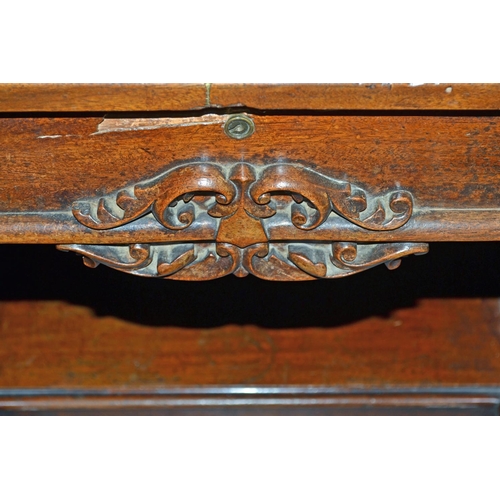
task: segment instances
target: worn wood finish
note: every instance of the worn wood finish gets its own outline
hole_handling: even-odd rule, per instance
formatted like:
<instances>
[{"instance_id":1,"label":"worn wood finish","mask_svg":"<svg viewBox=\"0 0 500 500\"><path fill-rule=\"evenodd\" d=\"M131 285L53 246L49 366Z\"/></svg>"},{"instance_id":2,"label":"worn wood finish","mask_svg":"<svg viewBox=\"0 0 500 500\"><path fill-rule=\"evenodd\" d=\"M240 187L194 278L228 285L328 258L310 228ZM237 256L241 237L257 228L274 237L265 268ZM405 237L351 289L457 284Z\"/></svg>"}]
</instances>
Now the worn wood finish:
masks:
<instances>
[{"instance_id":1,"label":"worn wood finish","mask_svg":"<svg viewBox=\"0 0 500 500\"><path fill-rule=\"evenodd\" d=\"M105 111L109 112L198 110L204 108L227 107L247 107L266 110L310 110L314 111L337 110L449 110L456 111L479 110L500 110L500 84L427 84L414 86L406 84L217 84L7 84L0 84L0 112L21 112L25 113L42 112L80 112L84 113Z\"/></svg>"},{"instance_id":2,"label":"worn wood finish","mask_svg":"<svg viewBox=\"0 0 500 500\"><path fill-rule=\"evenodd\" d=\"M99 230L111 230L152 214L163 227L175 231L186 229L201 215L220 220L212 243L148 245L136 244L128 246L59 245L61 250L72 250L84 255L84 262L92 268L100 263L141 276L196 280L218 278L232 273L242 278L250 273L266 279L297 280L348 276L384 262L391 269L398 267L400 258L407 255L427 253L427 244L408 243L397 244L360 245L336 242L332 245L301 243L270 243L263 222L274 217L288 219L300 230L312 230L321 225L332 212L357 226L374 231L390 231L405 225L412 213L413 201L410 193L400 189L374 196L347 182L339 181L298 164L279 163L257 167L243 162L228 166L207 162L197 162L180 165L158 177L103 197L75 202L72 207L73 216L84 226Z\"/></svg>"},{"instance_id":3,"label":"worn wood finish","mask_svg":"<svg viewBox=\"0 0 500 500\"><path fill-rule=\"evenodd\" d=\"M401 258L410 255L422 255L428 252L428 245L420 243L398 243L367 245L359 245L355 243L312 244L306 243L258 243L241 248L233 244L223 242L219 243L167 244L161 245L135 244L127 246L92 245L57 245L61 251L72 251L82 255L84 264L89 267L94 268L100 264L138 276L196 281L220 278L231 274L242 277L252 274L260 278L281 281L301 281L319 278L338 278L352 275L382 264L391 270L397 269L401 262Z\"/></svg>"},{"instance_id":4,"label":"worn wood finish","mask_svg":"<svg viewBox=\"0 0 500 500\"><path fill-rule=\"evenodd\" d=\"M337 285L337 281L307 281L353 274L381 263L395 269L404 255L425 253L429 241L500 241L499 128L500 85L193 85L0 85L0 243L52 243L84 255L84 263L92 268L100 263L132 274L198 281L231 274L302 283L267 283L261 280L230 280L201 283L140 280L101 267L93 272L73 265L74 260L58 252L55 269L42 270L50 255L37 247L33 257L4 244L0 309L0 414L498 414L500 398L499 290L489 277L498 259L487 247L463 259L455 246L446 255L453 274L425 259L410 259L397 274L378 269L339 281L353 287L305 288ZM274 291L240 296L235 282L275 287ZM473 267L488 272L479 287L471 273ZM178 309L188 311L180 322L174 319ZM205 290L208 310L200 300L201 289ZM381 296L391 303L371 305ZM442 281L453 282L443 293ZM245 117L231 123L239 111Z\"/></svg>"},{"instance_id":5,"label":"worn wood finish","mask_svg":"<svg viewBox=\"0 0 500 500\"><path fill-rule=\"evenodd\" d=\"M458 208L448 212L437 210L430 213L419 214L418 221L410 219L403 227L393 232L368 232L339 218L332 221L328 220L313 231L303 231L281 219L275 223L271 220L265 221L270 240L289 240L309 242L327 242L336 241L360 243L389 242L425 242L456 241L468 242L481 241L500 241L500 221L495 210L470 210ZM104 232L88 229L76 224L71 212L47 213L8 213L0 214L0 243L89 244L129 245L133 234L133 244L147 244L153 241L159 243L192 242L202 240L215 241L217 225L212 222L208 224L206 219L201 223L194 223L182 231L170 231L159 225L154 217L146 217L123 227Z\"/></svg>"},{"instance_id":6,"label":"worn wood finish","mask_svg":"<svg viewBox=\"0 0 500 500\"><path fill-rule=\"evenodd\" d=\"M500 240L500 220L497 215L500 192L496 179L500 158L498 121L495 117L385 116L251 116L255 123L255 134L243 140L230 139L223 131L225 117L216 115L192 120L134 119L133 123L95 118L17 118L0 120L3 182L0 193L0 242L38 242L70 244L139 244L201 240L233 243L231 234L237 234L237 246L246 236L250 242L264 243L254 232L264 229L266 241L357 242L361 243ZM149 186L162 194L162 182L180 196L189 195L208 179L215 194L218 181L227 187L222 190L262 210L260 224L244 214L242 205L234 214L214 213L215 208L205 208L205 216L189 224L166 224L145 213L154 197L144 198L144 207L134 197L134 191ZM106 207L115 203L121 193L120 203L131 201L131 225L114 224L118 212L110 213ZM402 192L411 206L411 213L402 211L404 223L393 226L397 221L389 197ZM85 223L74 207L83 203L90 205L95 221L104 216L106 224ZM281 195L292 209L292 216L267 215L274 203L282 203ZM388 223L387 231L374 230L373 224L362 223L376 213ZM354 218L342 206L342 188L361 195L357 202L355 194L344 197L352 206ZM182 199L180 205L187 209L200 198L193 200ZM384 216L377 208L376 199L383 200ZM245 225L242 232L230 227L235 223ZM190 186L180 174L189 170ZM159 198L166 208L170 199ZM222 197L218 207L227 207ZM280 186L284 176L288 186ZM276 192L270 199L265 193Z\"/></svg>"},{"instance_id":7,"label":"worn wood finish","mask_svg":"<svg viewBox=\"0 0 500 500\"><path fill-rule=\"evenodd\" d=\"M0 414L38 413L43 414L392 414L498 414L500 369L500 341L497 324L493 320L499 316L498 300L460 299L424 299L415 307L395 311L387 318L373 317L348 325L328 328L268 329L248 325L203 329L140 326L110 317L98 318L87 308L49 301L0 303Z\"/></svg>"},{"instance_id":8,"label":"worn wood finish","mask_svg":"<svg viewBox=\"0 0 500 500\"><path fill-rule=\"evenodd\" d=\"M376 388L389 385L401 387L420 386L496 386L500 380L500 339L498 331L498 299L421 299L416 306L395 310L386 317L368 317L349 324L322 328L266 328L249 325L231 325L207 328L193 328L166 326L156 327L136 324L113 317L96 317L91 309L58 301L17 301L0 303L0 388L38 387L81 388L116 387L218 385L311 385Z\"/></svg>"},{"instance_id":9,"label":"worn wood finish","mask_svg":"<svg viewBox=\"0 0 500 500\"><path fill-rule=\"evenodd\" d=\"M189 162L212 162L231 165L242 161L259 169L270 164L282 162L297 163L335 179L346 181L375 194L400 188L408 190L420 208L498 208L498 189L495 182L500 156L499 119L488 117L340 116L330 117L252 116L257 130L249 138L238 141L225 136L222 124L191 123L185 127L181 118L177 125L148 129L133 128L119 132L99 132L101 118L0 119L0 149L3 160L1 165L3 181L0 212L28 212L68 210L73 202L118 191L141 182L149 181L175 166Z\"/></svg>"},{"instance_id":10,"label":"worn wood finish","mask_svg":"<svg viewBox=\"0 0 500 500\"><path fill-rule=\"evenodd\" d=\"M500 379L499 322L498 298L474 300L474 296L498 297L500 288L493 272L498 261L496 244L436 244L428 257L408 258L396 273L379 268L344 280L286 283L227 278L200 283L142 280L101 267L92 272L80 265L75 256L62 254L49 245L2 246L0 326L0 393L5 413L68 414L419 414L497 414L496 395Z\"/></svg>"}]
</instances>

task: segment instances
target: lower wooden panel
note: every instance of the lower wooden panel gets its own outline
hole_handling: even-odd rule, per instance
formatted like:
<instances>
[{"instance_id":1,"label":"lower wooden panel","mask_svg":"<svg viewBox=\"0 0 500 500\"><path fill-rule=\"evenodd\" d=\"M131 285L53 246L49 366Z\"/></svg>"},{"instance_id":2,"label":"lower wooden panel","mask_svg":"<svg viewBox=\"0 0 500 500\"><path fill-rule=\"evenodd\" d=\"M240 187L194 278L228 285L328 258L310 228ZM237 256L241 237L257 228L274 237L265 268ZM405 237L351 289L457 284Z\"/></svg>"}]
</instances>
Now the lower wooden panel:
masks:
<instances>
[{"instance_id":1,"label":"lower wooden panel","mask_svg":"<svg viewBox=\"0 0 500 500\"><path fill-rule=\"evenodd\" d=\"M0 350L0 411L4 414L35 413L44 414L287 414L497 414L500 397L500 340L497 329L498 299L424 299L414 307L396 310L387 317L371 317L348 325L326 328L270 329L248 325L231 325L214 328L147 327L110 317L99 318L88 308L58 301L6 302L0 304L1 331Z\"/></svg>"},{"instance_id":2,"label":"lower wooden panel","mask_svg":"<svg viewBox=\"0 0 500 500\"><path fill-rule=\"evenodd\" d=\"M350 324L327 328L301 328L273 329L247 325L229 325L212 328L159 327L139 325L111 317L99 318L88 308L57 301L19 302L0 303L1 332L0 349L0 387L41 387L76 388L217 385L306 385L382 387L387 386L471 385L500 384L500 338L492 322L493 315L497 313L497 299L424 299L415 306L394 311L387 317L370 317Z\"/></svg>"},{"instance_id":3,"label":"lower wooden panel","mask_svg":"<svg viewBox=\"0 0 500 500\"><path fill-rule=\"evenodd\" d=\"M291 414L498 414L500 395L500 286L496 277L497 244L472 244L468 245L438 245L426 258L410 259L395 272L377 268L348 280L283 284L229 277L207 283L186 283L136 279L103 267L89 271L75 258L45 246L1 248L5 265L0 272L0 413L4 414Z\"/></svg>"}]
</instances>

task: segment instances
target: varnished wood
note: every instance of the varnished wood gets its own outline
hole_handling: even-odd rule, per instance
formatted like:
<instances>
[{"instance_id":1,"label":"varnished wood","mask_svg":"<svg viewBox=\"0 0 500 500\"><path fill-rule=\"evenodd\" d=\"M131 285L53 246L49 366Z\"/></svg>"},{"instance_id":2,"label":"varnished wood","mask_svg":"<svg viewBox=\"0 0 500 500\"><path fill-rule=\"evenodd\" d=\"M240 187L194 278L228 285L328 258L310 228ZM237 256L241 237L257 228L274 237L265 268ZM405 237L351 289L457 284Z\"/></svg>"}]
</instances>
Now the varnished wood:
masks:
<instances>
[{"instance_id":1,"label":"varnished wood","mask_svg":"<svg viewBox=\"0 0 500 500\"><path fill-rule=\"evenodd\" d=\"M0 84L0 112L43 112L47 113L62 112L84 112L82 113L121 111L146 111L169 110L173 111L199 109L206 106L206 86L202 84L171 84L167 85L143 84Z\"/></svg>"},{"instance_id":2,"label":"varnished wood","mask_svg":"<svg viewBox=\"0 0 500 500\"><path fill-rule=\"evenodd\" d=\"M336 278L350 276L384 263L391 270L398 268L401 262L401 258L410 255L422 255L428 252L428 245L420 243L394 243L367 245L352 243L314 244L297 242L295 243L260 243L246 246L242 248L229 243L209 243L150 245L146 244L135 244L127 246L92 245L57 245L60 250L71 251L81 254L85 265L94 268L101 264L138 276L176 279L194 281L216 279L231 274L242 277L252 274L260 278L279 281L301 281L319 278Z\"/></svg>"},{"instance_id":3,"label":"varnished wood","mask_svg":"<svg viewBox=\"0 0 500 500\"><path fill-rule=\"evenodd\" d=\"M180 232L205 215L216 227L216 235L209 243L150 245L133 244L128 247L79 245L59 245L61 250L72 250L84 255L84 262L93 268L99 263L138 275L193 280L218 278L233 273L241 277L250 273L266 279L293 280L347 276L383 263L392 269L398 267L400 257L413 253L427 253L427 245L413 243L395 244L360 245L335 242L333 246L295 242L270 243L263 224L266 219L287 218L300 230L309 231L319 227L332 212L357 226L373 231L390 231L406 225L412 213L413 201L410 192L398 189L375 196L348 182L336 180L303 165L282 163L267 165L253 165L242 162L230 166L207 162L196 162L178 166L157 177L99 198L78 201L72 204L73 215L84 226L99 230L111 230L152 214L163 227Z\"/></svg>"},{"instance_id":4,"label":"varnished wood","mask_svg":"<svg viewBox=\"0 0 500 500\"><path fill-rule=\"evenodd\" d=\"M244 85L222 84L212 84L210 94L213 105L224 107L245 106L256 109L279 110L283 109L296 110L375 110L383 111L392 110L500 110L500 84L420 84L415 86L407 84L365 84L308 84L248 84Z\"/></svg>"},{"instance_id":5,"label":"varnished wood","mask_svg":"<svg viewBox=\"0 0 500 500\"><path fill-rule=\"evenodd\" d=\"M449 110L457 111L478 110L500 110L500 84L423 84L414 86L406 84L217 84L0 84L0 112L83 112L179 111L198 110L204 108L246 107L268 110Z\"/></svg>"},{"instance_id":6,"label":"varnished wood","mask_svg":"<svg viewBox=\"0 0 500 500\"><path fill-rule=\"evenodd\" d=\"M124 390L119 388L111 390L50 390L0 391L0 415L135 415L155 415L254 416L311 416L408 415L421 416L426 415L439 416L499 416L500 392L494 389L480 388L447 389L441 390L423 389L411 391L393 389L369 390L329 388L293 387L279 388L208 387L191 389L184 388Z\"/></svg>"},{"instance_id":7,"label":"varnished wood","mask_svg":"<svg viewBox=\"0 0 500 500\"><path fill-rule=\"evenodd\" d=\"M497 325L498 299L423 299L414 306L393 311L386 317L370 317L348 324L325 328L266 328L249 325L229 325L212 328L194 328L167 326L156 327L136 324L113 317L97 317L90 309L58 301L0 302L0 388L47 387L72 388L142 387L146 386L247 385L269 386L292 385L340 386L381 388L387 385L400 387L429 386L496 386L500 379L500 339Z\"/></svg>"},{"instance_id":8,"label":"varnished wood","mask_svg":"<svg viewBox=\"0 0 500 500\"><path fill-rule=\"evenodd\" d=\"M498 119L494 117L390 116L337 116L331 117L262 116L250 115L256 124L255 134L245 140L234 140L225 135L221 118L166 122L148 118L142 127L139 119L122 123L117 118L105 127L106 119L94 118L16 118L0 120L3 182L0 201L0 242L39 242L69 244L134 244L217 239L217 217L207 217L181 231L161 226L154 217L133 221L130 226L102 231L80 224L71 212L74 203L87 200L111 199L119 193L158 179L190 161L199 164L200 159L228 168L239 161L256 169L264 190L273 187L283 174L289 180L288 191L295 189L300 196L326 196L328 189L324 182L345 182L374 199L387 193L409 192L413 207L410 219L404 225L383 233L351 224L344 218L333 214L308 231L288 217L263 217L262 222L270 240L360 242L358 243L499 240L500 220L497 215L500 192L496 179L500 159ZM277 161L301 166L305 174L322 179L322 189L313 191L311 182L289 174L285 165L280 166L280 175L273 180L268 166ZM241 239L251 228L239 233L227 225L244 222L261 227L240 215L225 218L221 230L227 243L235 233ZM102 205L99 213L107 214Z\"/></svg>"},{"instance_id":9,"label":"varnished wood","mask_svg":"<svg viewBox=\"0 0 500 500\"><path fill-rule=\"evenodd\" d=\"M200 281L229 274L253 274L273 281L290 280L303 283L262 283L275 291L231 300L238 292L228 277L215 281L221 288L195 288L213 284L176 282L168 289L169 281L141 280L100 267L93 271L74 265L75 257L56 252L53 270L44 270L48 254L39 250L31 259L3 244L3 300L0 304L0 413L81 414L498 414L500 373L498 288L489 283L498 258L485 249L461 259L452 245L446 256L453 272L443 273L444 266L428 267L432 257L408 258L396 274L379 269L353 276L334 289L300 287L338 284L314 279L350 275L382 263L395 270L402 256L425 252L430 241L500 241L498 166L500 162L500 85L441 84L437 85L221 85L0 85L0 243L51 243L83 255L86 266L102 264L133 274ZM226 123L240 112L256 126L249 137L232 138ZM58 276L65 277L65 293L53 296ZM162 322L147 322L150 307L162 313ZM391 305L372 308L373 301L386 293ZM28 276L36 276L50 297L38 296L38 282L29 283ZM483 266L491 273L477 282L473 270ZM198 299L205 292L211 307L201 311ZM452 284L466 276L466 293ZM185 312L182 322L173 320L179 307ZM308 298L323 305L318 310L307 305ZM121 312L112 305L127 296ZM450 283L446 293L439 288L444 280Z\"/></svg>"},{"instance_id":10,"label":"varnished wood","mask_svg":"<svg viewBox=\"0 0 500 500\"><path fill-rule=\"evenodd\" d=\"M302 163L307 167L317 169L335 179L344 180L348 168L348 181L358 186L380 191L394 189L398 184L410 191L422 208L497 208L496 165L500 158L498 120L491 117L397 117L386 116L368 117L317 117L253 116L257 131L248 139L237 141L226 137L220 124L170 127L99 134L94 134L102 119L97 118L9 119L0 120L3 185L0 211L5 212L35 212L67 210L78 199L109 193L162 174L168 168L191 161L202 161L231 164L240 161L259 166L279 161Z\"/></svg>"}]
</instances>

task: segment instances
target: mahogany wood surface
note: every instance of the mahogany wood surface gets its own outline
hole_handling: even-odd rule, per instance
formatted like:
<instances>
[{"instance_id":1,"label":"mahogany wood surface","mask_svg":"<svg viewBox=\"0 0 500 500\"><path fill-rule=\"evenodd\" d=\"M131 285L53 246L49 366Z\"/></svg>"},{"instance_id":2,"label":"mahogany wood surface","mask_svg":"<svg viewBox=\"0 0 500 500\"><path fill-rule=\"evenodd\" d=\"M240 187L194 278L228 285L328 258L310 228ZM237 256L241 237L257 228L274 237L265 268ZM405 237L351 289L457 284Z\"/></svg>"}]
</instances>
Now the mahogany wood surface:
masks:
<instances>
[{"instance_id":1,"label":"mahogany wood surface","mask_svg":"<svg viewBox=\"0 0 500 500\"><path fill-rule=\"evenodd\" d=\"M262 84L234 85L230 84L212 84L210 94L211 100L215 105L223 107L246 106L251 108L275 110L285 109L296 110L377 110L381 111L394 110L499 110L500 84L426 84L422 85L394 84L360 84L319 85L285 84L276 85Z\"/></svg>"},{"instance_id":2,"label":"mahogany wood surface","mask_svg":"<svg viewBox=\"0 0 500 500\"><path fill-rule=\"evenodd\" d=\"M497 299L422 299L412 307L395 310L386 317L368 317L350 324L320 328L267 328L246 324L206 328L147 326L110 317L96 317L92 310L58 301L15 301L0 304L1 338L0 346L1 386L11 388L87 388L202 385L243 386L303 385L378 388L392 385L397 387L434 386L438 380L440 386L497 385L500 374L500 336L492 320L499 315Z\"/></svg>"},{"instance_id":3,"label":"mahogany wood surface","mask_svg":"<svg viewBox=\"0 0 500 500\"><path fill-rule=\"evenodd\" d=\"M198 110L204 108L246 107L267 110L445 110L457 111L480 110L500 110L500 84L372 84L368 83L356 84L214 84L0 84L0 112L43 112L47 113L62 112L96 112L165 111Z\"/></svg>"},{"instance_id":4,"label":"mahogany wood surface","mask_svg":"<svg viewBox=\"0 0 500 500\"><path fill-rule=\"evenodd\" d=\"M87 113L107 111L124 111L189 110L206 106L206 87L202 84L171 84L165 85L143 84L0 84L0 112L42 112L46 113L65 112L80 112Z\"/></svg>"},{"instance_id":5,"label":"mahogany wood surface","mask_svg":"<svg viewBox=\"0 0 500 500\"><path fill-rule=\"evenodd\" d=\"M124 188L132 190L165 175L165 183L180 196L197 190L206 177L213 182L218 174L193 170L193 187L189 188L179 176L168 173L182 166L201 162L216 163L222 174L240 162L249 166L261 187L260 193L276 189L279 178L270 166L277 163L293 164L288 170L278 174L290 181L287 190L314 201L315 192L346 182L355 190L364 190L367 201L389 193L405 192L412 205L411 217L398 227L387 225L388 231L372 231L374 227L348 223L344 218L330 217L320 224L303 228L292 220L263 213L263 222L270 240L306 240L331 241L335 235L343 241L453 241L496 240L500 238L500 220L497 215L500 193L496 179L500 159L498 118L489 116L470 117L416 116L249 116L255 121L255 133L244 140L234 140L225 134L223 128L227 116L212 115L194 120L180 118L173 122L161 119L125 120L121 129L121 119L88 118L0 118L1 169L3 181L0 191L0 242L79 243L140 243L156 241L214 240L216 219L209 217L203 225L194 224L182 231L149 223L149 219L141 219L124 228L119 225L95 226L80 223L72 212L74 204L89 203L97 206L102 198L108 205Z\"/></svg>"},{"instance_id":6,"label":"mahogany wood surface","mask_svg":"<svg viewBox=\"0 0 500 500\"><path fill-rule=\"evenodd\" d=\"M3 285L0 296L0 408L3 414L407 414L498 414L500 368L499 285L493 270L497 260L496 243L440 245L425 259L408 259L396 273L380 268L339 281L284 283L228 277L206 283L172 282L143 280L102 267L92 272L79 264L74 256L61 254L48 245L1 247L4 266L0 275Z\"/></svg>"},{"instance_id":7,"label":"mahogany wood surface","mask_svg":"<svg viewBox=\"0 0 500 500\"><path fill-rule=\"evenodd\" d=\"M0 347L0 413L26 412L157 413L164 414L187 413L328 414L391 413L390 407L398 413L470 413L479 414L498 413L500 364L500 337L491 317L498 318L498 299L425 299L412 308L396 310L387 317L370 317L349 325L327 328L268 329L250 325L233 325L204 329L142 326L111 317L98 318L88 308L50 301L4 303L0 305L1 330Z\"/></svg>"},{"instance_id":8,"label":"mahogany wood surface","mask_svg":"<svg viewBox=\"0 0 500 500\"><path fill-rule=\"evenodd\" d=\"M500 292L495 275L500 237L499 124L500 84L439 84L273 85L265 84L1 85L0 90L0 238L2 259L0 301L0 414L255 414L259 415L410 414L498 414L500 401ZM87 266L107 265L91 270L80 266L75 256L57 252L53 245L82 255ZM136 276L161 277L184 281L144 280ZM348 276L345 280L310 280ZM229 124L241 112L239 125Z\"/></svg>"}]
</instances>

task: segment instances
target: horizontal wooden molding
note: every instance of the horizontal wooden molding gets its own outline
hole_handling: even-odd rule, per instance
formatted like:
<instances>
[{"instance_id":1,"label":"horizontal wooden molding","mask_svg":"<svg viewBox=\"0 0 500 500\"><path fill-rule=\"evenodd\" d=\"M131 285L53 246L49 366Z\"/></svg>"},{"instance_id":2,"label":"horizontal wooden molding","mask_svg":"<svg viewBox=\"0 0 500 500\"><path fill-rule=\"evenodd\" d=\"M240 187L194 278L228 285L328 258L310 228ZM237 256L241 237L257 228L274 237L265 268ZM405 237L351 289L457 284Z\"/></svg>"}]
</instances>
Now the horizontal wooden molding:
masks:
<instances>
[{"instance_id":1,"label":"horizontal wooden molding","mask_svg":"<svg viewBox=\"0 0 500 500\"><path fill-rule=\"evenodd\" d=\"M309 110L313 111L344 110L420 110L424 111L441 110L463 111L472 110L498 111L500 107L500 84L456 84L452 83L424 84L387 84L382 83L342 84L197 84L0 84L0 113L19 112L25 113L34 112L142 112L153 111L190 111L213 108L244 107L266 110Z\"/></svg>"},{"instance_id":2,"label":"horizontal wooden molding","mask_svg":"<svg viewBox=\"0 0 500 500\"><path fill-rule=\"evenodd\" d=\"M128 389L108 388L103 390L55 389L0 390L0 415L19 414L118 414L211 415L368 415L400 414L414 415L498 415L500 400L498 389L488 387L426 388L397 387L376 389L296 386L242 387L185 387Z\"/></svg>"}]
</instances>

